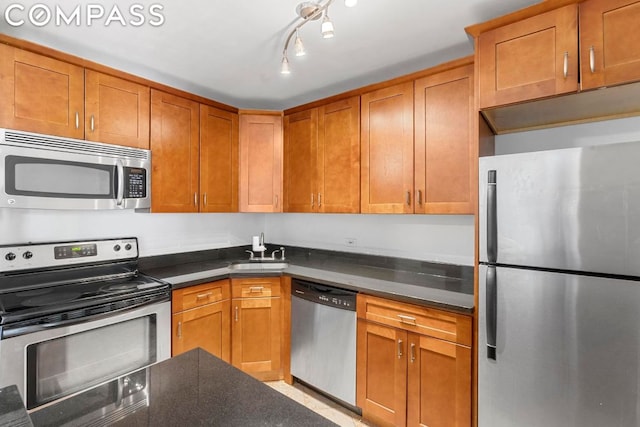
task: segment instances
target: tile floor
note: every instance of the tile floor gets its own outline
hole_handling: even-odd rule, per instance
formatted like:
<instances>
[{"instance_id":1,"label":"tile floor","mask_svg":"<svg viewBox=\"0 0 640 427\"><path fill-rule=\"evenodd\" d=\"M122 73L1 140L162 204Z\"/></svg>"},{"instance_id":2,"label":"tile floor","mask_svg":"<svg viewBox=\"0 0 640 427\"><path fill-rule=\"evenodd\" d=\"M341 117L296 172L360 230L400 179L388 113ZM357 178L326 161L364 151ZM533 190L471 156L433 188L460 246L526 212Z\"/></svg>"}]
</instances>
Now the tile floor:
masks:
<instances>
[{"instance_id":1,"label":"tile floor","mask_svg":"<svg viewBox=\"0 0 640 427\"><path fill-rule=\"evenodd\" d=\"M342 427L371 427L373 425L362 420L361 416L339 405L331 400L308 388L296 382L292 385L289 385L283 381L273 381L265 383L269 386L326 418L332 421Z\"/></svg>"}]
</instances>

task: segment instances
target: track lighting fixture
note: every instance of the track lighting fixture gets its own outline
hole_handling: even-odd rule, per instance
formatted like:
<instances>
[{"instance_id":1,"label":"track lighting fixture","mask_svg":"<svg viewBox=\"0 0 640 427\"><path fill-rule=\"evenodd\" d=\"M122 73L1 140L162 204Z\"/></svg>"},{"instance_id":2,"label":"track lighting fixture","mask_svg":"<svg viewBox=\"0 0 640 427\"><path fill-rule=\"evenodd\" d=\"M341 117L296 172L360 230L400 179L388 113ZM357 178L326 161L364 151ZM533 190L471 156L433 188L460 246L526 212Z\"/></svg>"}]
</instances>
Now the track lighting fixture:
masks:
<instances>
[{"instance_id":1,"label":"track lighting fixture","mask_svg":"<svg viewBox=\"0 0 640 427\"><path fill-rule=\"evenodd\" d=\"M307 54L298 30L308 22L317 20L322 17L321 26L321 34L323 38L332 38L335 34L334 25L328 15L328 7L332 4L334 0L327 0L323 3L305 2L300 3L296 8L296 12L298 15L298 21L287 37L284 46L281 67L281 74L290 74L290 68L287 53L289 45L295 33L294 47L295 51L295 56L302 56ZM352 7L357 4L357 0L345 0L345 7Z\"/></svg>"}]
</instances>

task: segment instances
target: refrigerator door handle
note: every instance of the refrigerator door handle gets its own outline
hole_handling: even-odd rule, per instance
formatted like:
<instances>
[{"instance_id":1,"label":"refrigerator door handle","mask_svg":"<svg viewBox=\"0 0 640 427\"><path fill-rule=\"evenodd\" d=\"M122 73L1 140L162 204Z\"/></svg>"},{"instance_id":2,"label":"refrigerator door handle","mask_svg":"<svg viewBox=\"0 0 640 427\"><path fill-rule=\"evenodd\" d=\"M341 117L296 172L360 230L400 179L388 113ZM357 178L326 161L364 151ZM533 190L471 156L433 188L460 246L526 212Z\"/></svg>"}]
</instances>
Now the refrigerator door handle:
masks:
<instances>
[{"instance_id":1,"label":"refrigerator door handle","mask_svg":"<svg viewBox=\"0 0 640 427\"><path fill-rule=\"evenodd\" d=\"M496 360L496 346L497 324L497 283L496 266L488 266L486 274L486 325L487 347L487 358L489 359Z\"/></svg>"},{"instance_id":2,"label":"refrigerator door handle","mask_svg":"<svg viewBox=\"0 0 640 427\"><path fill-rule=\"evenodd\" d=\"M488 170L487 195L487 236L486 240L487 248L487 260L489 263L493 263L497 262L497 188L496 177L497 173L496 170Z\"/></svg>"}]
</instances>

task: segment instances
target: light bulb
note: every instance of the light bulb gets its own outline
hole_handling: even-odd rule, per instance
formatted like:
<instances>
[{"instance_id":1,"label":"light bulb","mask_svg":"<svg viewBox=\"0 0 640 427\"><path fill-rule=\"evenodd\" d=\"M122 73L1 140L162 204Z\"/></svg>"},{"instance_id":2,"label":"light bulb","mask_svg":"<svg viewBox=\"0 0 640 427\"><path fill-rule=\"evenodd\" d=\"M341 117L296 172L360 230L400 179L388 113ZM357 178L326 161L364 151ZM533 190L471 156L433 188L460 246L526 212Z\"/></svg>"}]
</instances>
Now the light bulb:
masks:
<instances>
[{"instance_id":1,"label":"light bulb","mask_svg":"<svg viewBox=\"0 0 640 427\"><path fill-rule=\"evenodd\" d=\"M358 0L344 0L346 1L344 3L346 7L353 7L357 5Z\"/></svg>"},{"instance_id":2,"label":"light bulb","mask_svg":"<svg viewBox=\"0 0 640 427\"><path fill-rule=\"evenodd\" d=\"M290 69L288 60L286 55L284 55L282 60L281 67L281 74L290 74Z\"/></svg>"},{"instance_id":3,"label":"light bulb","mask_svg":"<svg viewBox=\"0 0 640 427\"><path fill-rule=\"evenodd\" d=\"M326 9L323 14L323 18L321 28L321 30L323 38L330 38L334 37L334 28L333 24L328 15Z\"/></svg>"},{"instance_id":4,"label":"light bulb","mask_svg":"<svg viewBox=\"0 0 640 427\"><path fill-rule=\"evenodd\" d=\"M300 37L297 28L296 31L296 37L294 45L295 49L295 55L298 56L302 56L306 55L306 51L304 47L303 43Z\"/></svg>"}]
</instances>

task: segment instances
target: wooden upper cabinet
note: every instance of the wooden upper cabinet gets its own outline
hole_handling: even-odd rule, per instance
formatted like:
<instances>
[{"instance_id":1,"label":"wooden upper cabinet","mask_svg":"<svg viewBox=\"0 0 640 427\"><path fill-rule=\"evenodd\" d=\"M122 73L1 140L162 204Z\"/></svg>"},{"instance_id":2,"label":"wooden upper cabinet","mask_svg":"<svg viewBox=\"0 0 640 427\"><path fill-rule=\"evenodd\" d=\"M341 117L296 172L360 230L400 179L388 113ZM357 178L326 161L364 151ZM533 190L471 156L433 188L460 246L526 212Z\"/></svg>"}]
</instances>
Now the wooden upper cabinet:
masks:
<instances>
[{"instance_id":1,"label":"wooden upper cabinet","mask_svg":"<svg viewBox=\"0 0 640 427\"><path fill-rule=\"evenodd\" d=\"M200 189L201 197L200 212L238 212L238 181L239 127L237 114L200 104Z\"/></svg>"},{"instance_id":2,"label":"wooden upper cabinet","mask_svg":"<svg viewBox=\"0 0 640 427\"><path fill-rule=\"evenodd\" d=\"M53 135L84 139L84 70L80 67L2 44L0 44L0 101L3 105L0 109L0 126L3 127Z\"/></svg>"},{"instance_id":3,"label":"wooden upper cabinet","mask_svg":"<svg viewBox=\"0 0 640 427\"><path fill-rule=\"evenodd\" d=\"M288 212L311 212L317 210L317 187L316 172L318 133L318 109L312 109L289 115L284 116L284 184L283 211Z\"/></svg>"},{"instance_id":4,"label":"wooden upper cabinet","mask_svg":"<svg viewBox=\"0 0 640 427\"><path fill-rule=\"evenodd\" d=\"M152 161L152 212L197 212L199 203L198 189L199 175L199 104L193 101L151 89L151 139Z\"/></svg>"},{"instance_id":5,"label":"wooden upper cabinet","mask_svg":"<svg viewBox=\"0 0 640 427\"><path fill-rule=\"evenodd\" d=\"M578 91L578 5L572 4L567 6L483 33L478 37L477 56L479 75L479 108L487 108Z\"/></svg>"},{"instance_id":6,"label":"wooden upper cabinet","mask_svg":"<svg viewBox=\"0 0 640 427\"><path fill-rule=\"evenodd\" d=\"M240 114L240 197L240 212L282 212L283 146L282 130L283 122L281 114Z\"/></svg>"},{"instance_id":7,"label":"wooden upper cabinet","mask_svg":"<svg viewBox=\"0 0 640 427\"><path fill-rule=\"evenodd\" d=\"M477 184L475 171L476 153L473 135L474 94L473 64L422 78L415 82L415 192L414 196L416 213L461 214L474 214L475 189Z\"/></svg>"},{"instance_id":8,"label":"wooden upper cabinet","mask_svg":"<svg viewBox=\"0 0 640 427\"><path fill-rule=\"evenodd\" d=\"M339 213L358 213L360 209L360 97L356 96L351 98L322 106L318 110L318 128L317 181L317 191L316 204L318 212Z\"/></svg>"},{"instance_id":9,"label":"wooden upper cabinet","mask_svg":"<svg viewBox=\"0 0 640 427\"><path fill-rule=\"evenodd\" d=\"M361 213L413 213L413 202L414 161L413 154L413 81L363 94L361 98Z\"/></svg>"},{"instance_id":10,"label":"wooden upper cabinet","mask_svg":"<svg viewBox=\"0 0 640 427\"><path fill-rule=\"evenodd\" d=\"M108 143L138 148L149 149L150 93L149 87L87 69L85 75L85 138L92 141Z\"/></svg>"},{"instance_id":11,"label":"wooden upper cabinet","mask_svg":"<svg viewBox=\"0 0 640 427\"><path fill-rule=\"evenodd\" d=\"M638 30L640 21L640 1L622 0L589 0L580 4L580 32L582 89L589 89L629 82L640 80L640 34Z\"/></svg>"}]
</instances>

